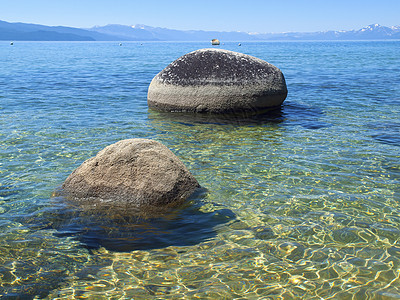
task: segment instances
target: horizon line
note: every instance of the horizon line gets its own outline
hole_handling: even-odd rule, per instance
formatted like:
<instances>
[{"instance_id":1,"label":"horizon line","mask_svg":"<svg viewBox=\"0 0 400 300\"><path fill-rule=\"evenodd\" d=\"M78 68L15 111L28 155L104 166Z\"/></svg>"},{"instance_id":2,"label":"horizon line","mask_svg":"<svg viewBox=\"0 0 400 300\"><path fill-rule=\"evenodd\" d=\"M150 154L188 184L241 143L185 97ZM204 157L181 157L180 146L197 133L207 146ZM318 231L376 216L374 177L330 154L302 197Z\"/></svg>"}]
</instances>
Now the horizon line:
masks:
<instances>
[{"instance_id":1,"label":"horizon line","mask_svg":"<svg viewBox=\"0 0 400 300\"><path fill-rule=\"evenodd\" d=\"M400 25L382 25L378 23L374 23L366 25L358 29L342 30L334 29L311 31L291 31L269 32L261 32L233 30L232 31L220 30L215 30L193 29L179 29L166 27L154 26L138 23L129 25L125 24L109 23L105 25L94 25L91 27L78 27L62 25L49 25L38 23L24 22L20 21L16 22L12 22L1 20L0 21L11 24L24 24L44 26L51 27L61 27L78 29L89 30L97 27L114 26L112 25L120 26L124 26L133 28L140 25L143 26L154 28L182 31L193 31L214 32L229 33L233 32L238 33L243 33L251 35L273 34L294 33L311 33L328 32L332 31L336 32L340 32L360 30L366 28L370 26L378 26L385 27L393 29L393 28L400 27Z\"/></svg>"}]
</instances>

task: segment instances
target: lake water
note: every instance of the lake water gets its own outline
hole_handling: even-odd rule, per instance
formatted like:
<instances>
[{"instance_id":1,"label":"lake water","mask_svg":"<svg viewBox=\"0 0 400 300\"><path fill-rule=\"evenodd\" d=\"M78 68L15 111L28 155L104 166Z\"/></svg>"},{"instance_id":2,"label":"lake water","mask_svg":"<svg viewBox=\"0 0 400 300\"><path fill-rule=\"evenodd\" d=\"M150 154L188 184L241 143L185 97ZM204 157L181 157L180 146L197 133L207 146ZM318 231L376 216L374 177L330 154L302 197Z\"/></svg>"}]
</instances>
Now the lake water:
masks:
<instances>
[{"instance_id":1,"label":"lake water","mask_svg":"<svg viewBox=\"0 0 400 300\"><path fill-rule=\"evenodd\" d=\"M400 299L400 41L374 41L370 42L284 42L225 43L221 48L246 53L268 61L281 69L285 75L289 93L281 109L260 117L247 119L158 113L147 109L147 88L152 78L173 60L193 50L209 47L209 43L143 43L55 42L0 42L0 297L7 299L156 299L289 299L296 298L319 299ZM207 191L193 197L187 206L158 218L136 219L109 212L85 212L52 195L74 169L107 145L128 138L149 138L162 142L180 158Z\"/></svg>"}]
</instances>

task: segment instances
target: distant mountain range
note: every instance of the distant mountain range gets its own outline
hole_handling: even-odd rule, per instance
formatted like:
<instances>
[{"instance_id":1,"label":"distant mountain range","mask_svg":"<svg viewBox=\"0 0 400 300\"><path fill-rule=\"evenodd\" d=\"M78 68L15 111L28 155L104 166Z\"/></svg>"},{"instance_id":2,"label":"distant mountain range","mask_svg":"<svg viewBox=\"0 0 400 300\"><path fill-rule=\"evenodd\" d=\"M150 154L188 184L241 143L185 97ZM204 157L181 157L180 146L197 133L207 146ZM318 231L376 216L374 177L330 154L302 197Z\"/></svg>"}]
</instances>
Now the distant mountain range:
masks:
<instances>
[{"instance_id":1,"label":"distant mountain range","mask_svg":"<svg viewBox=\"0 0 400 300\"><path fill-rule=\"evenodd\" d=\"M58 26L47 26L34 24L18 23L11 23L0 20L0 40L18 41L208 41L214 38L217 38L222 41L255 41L278 40L370 40L393 39L400 39L400 26L396 26L388 27L377 24L370 25L358 30L342 31L297 32L273 33L220 32L218 31L184 30L178 30L142 25L126 26L128 25L116 25L96 26L92 28L86 29Z\"/></svg>"}]
</instances>

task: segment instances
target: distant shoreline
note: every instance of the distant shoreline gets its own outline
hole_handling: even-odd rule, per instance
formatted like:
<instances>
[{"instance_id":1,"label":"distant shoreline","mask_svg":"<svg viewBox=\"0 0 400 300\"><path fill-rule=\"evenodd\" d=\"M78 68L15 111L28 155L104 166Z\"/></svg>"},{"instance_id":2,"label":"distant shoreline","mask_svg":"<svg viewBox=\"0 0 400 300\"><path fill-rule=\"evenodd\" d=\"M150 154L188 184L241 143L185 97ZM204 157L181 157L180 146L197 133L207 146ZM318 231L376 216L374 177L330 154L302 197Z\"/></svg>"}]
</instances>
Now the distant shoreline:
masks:
<instances>
[{"instance_id":1,"label":"distant shoreline","mask_svg":"<svg viewBox=\"0 0 400 300\"><path fill-rule=\"evenodd\" d=\"M340 31L298 32L270 33L258 33L215 31L189 30L177 30L165 28L154 27L143 25L138 26L116 25L97 26L87 29L59 26L48 26L35 24L19 23L11 23L0 20L0 40L5 41L112 41L125 42L129 41L144 42L156 41L187 42L211 41L212 39L217 38L222 42L232 41L236 42L285 41L344 41L367 40L400 40L400 26L393 26L389 27L376 24L366 26L358 30Z\"/></svg>"},{"instance_id":2,"label":"distant shoreline","mask_svg":"<svg viewBox=\"0 0 400 300\"><path fill-rule=\"evenodd\" d=\"M398 39L393 39L359 40L265 40L249 41L245 41L245 44L268 43L332 43L342 43L361 42L400 42L400 38ZM54 41L50 40L1 40L0 38L0 43L5 43L9 45L11 41L14 45L16 42L23 43L107 43L111 44L120 43L120 41L71 41L67 40L63 41L58 40ZM146 44L169 43L173 43L177 44L182 43L202 43L206 44L206 47L216 47L223 48L223 45L217 46L212 46L210 42L205 40L191 41L145 41L147 40L142 41L138 40L139 41L122 41L122 45L127 44ZM224 41L223 43L229 44L236 43L243 43L242 40L230 41Z\"/></svg>"}]
</instances>

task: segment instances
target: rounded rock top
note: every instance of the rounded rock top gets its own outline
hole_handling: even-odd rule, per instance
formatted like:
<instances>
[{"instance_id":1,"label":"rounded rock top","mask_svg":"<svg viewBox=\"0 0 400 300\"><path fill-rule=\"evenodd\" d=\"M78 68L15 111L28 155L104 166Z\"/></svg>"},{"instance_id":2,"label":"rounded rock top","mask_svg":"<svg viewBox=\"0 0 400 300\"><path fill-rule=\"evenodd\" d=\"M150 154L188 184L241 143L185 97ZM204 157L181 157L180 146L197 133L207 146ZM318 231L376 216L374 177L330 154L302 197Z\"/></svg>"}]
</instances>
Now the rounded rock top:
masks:
<instances>
[{"instance_id":1,"label":"rounded rock top","mask_svg":"<svg viewBox=\"0 0 400 300\"><path fill-rule=\"evenodd\" d=\"M180 203L190 196L200 185L180 160L164 145L156 141L145 139L127 139L108 146L102 150L95 156L85 161L74 171L68 177L62 185L63 192L68 198L73 199L83 204L88 204L92 203L98 205L105 203L111 206L125 205L138 207L147 205L156 207L173 204Z\"/></svg>"},{"instance_id":2,"label":"rounded rock top","mask_svg":"<svg viewBox=\"0 0 400 300\"><path fill-rule=\"evenodd\" d=\"M282 72L275 66L261 59L241 53L220 49L209 48L191 52L175 60L153 78L148 91L148 104L150 108L163 111L200 112L220 113L231 112L252 111L256 112L281 105L287 95L286 83Z\"/></svg>"}]
</instances>

